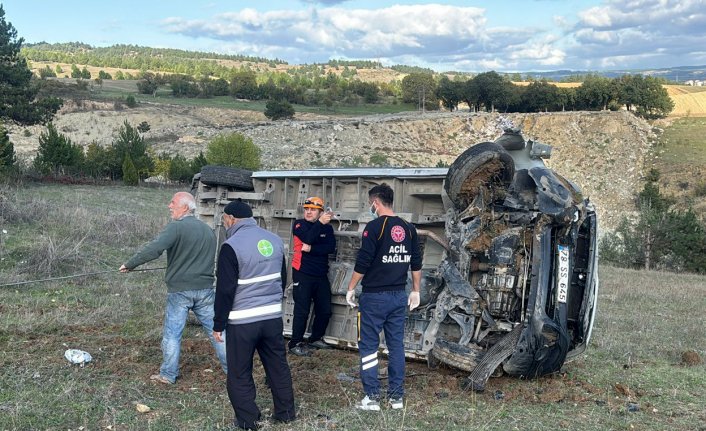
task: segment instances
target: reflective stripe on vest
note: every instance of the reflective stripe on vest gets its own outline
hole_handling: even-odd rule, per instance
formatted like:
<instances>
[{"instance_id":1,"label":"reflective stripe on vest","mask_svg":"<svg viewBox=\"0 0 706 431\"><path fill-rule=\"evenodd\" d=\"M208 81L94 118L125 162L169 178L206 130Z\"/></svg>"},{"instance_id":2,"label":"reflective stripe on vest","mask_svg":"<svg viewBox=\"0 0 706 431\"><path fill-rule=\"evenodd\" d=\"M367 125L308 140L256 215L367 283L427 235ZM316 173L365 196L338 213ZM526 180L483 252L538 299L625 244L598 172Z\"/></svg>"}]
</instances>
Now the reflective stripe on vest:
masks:
<instances>
[{"instance_id":1,"label":"reflective stripe on vest","mask_svg":"<svg viewBox=\"0 0 706 431\"><path fill-rule=\"evenodd\" d=\"M276 279L280 277L281 276L281 272L276 272L278 273L274 273L262 276L246 279L238 279L238 283L239 285L250 284L265 281Z\"/></svg>"},{"instance_id":2,"label":"reflective stripe on vest","mask_svg":"<svg viewBox=\"0 0 706 431\"><path fill-rule=\"evenodd\" d=\"M276 304L274 304L247 309L241 310L234 310L229 313L228 320L237 320L260 316L268 315L277 313L281 312L282 308L281 302Z\"/></svg>"}]
</instances>

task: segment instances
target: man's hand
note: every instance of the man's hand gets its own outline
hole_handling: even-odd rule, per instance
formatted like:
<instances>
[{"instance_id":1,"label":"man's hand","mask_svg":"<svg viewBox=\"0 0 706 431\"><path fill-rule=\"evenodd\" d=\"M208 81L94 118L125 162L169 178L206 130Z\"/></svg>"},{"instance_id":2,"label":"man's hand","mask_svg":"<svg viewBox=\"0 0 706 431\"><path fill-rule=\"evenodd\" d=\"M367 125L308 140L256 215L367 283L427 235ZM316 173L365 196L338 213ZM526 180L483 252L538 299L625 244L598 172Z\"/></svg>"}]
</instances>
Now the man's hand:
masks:
<instances>
[{"instance_id":1,"label":"man's hand","mask_svg":"<svg viewBox=\"0 0 706 431\"><path fill-rule=\"evenodd\" d=\"M348 290L346 294L346 301L348 305L352 308L353 308L357 307L357 303L355 301L355 291L353 288L352 290Z\"/></svg>"},{"instance_id":2,"label":"man's hand","mask_svg":"<svg viewBox=\"0 0 706 431\"><path fill-rule=\"evenodd\" d=\"M130 271L130 269L128 269L123 263L119 269L120 272L122 273L126 273Z\"/></svg>"},{"instance_id":3,"label":"man's hand","mask_svg":"<svg viewBox=\"0 0 706 431\"><path fill-rule=\"evenodd\" d=\"M311 245L304 243L302 245L302 252L310 252L311 249Z\"/></svg>"},{"instance_id":4,"label":"man's hand","mask_svg":"<svg viewBox=\"0 0 706 431\"><path fill-rule=\"evenodd\" d=\"M408 298L408 302L409 310L411 311L418 307L420 304L420 292L418 291L411 291L410 294Z\"/></svg>"},{"instance_id":5,"label":"man's hand","mask_svg":"<svg viewBox=\"0 0 706 431\"><path fill-rule=\"evenodd\" d=\"M222 332L219 332L213 331L213 336L216 341L216 342L220 343L224 342L223 338L222 337Z\"/></svg>"},{"instance_id":6,"label":"man's hand","mask_svg":"<svg viewBox=\"0 0 706 431\"><path fill-rule=\"evenodd\" d=\"M319 218L318 221L325 225L329 223L333 215L333 212L323 212Z\"/></svg>"}]
</instances>

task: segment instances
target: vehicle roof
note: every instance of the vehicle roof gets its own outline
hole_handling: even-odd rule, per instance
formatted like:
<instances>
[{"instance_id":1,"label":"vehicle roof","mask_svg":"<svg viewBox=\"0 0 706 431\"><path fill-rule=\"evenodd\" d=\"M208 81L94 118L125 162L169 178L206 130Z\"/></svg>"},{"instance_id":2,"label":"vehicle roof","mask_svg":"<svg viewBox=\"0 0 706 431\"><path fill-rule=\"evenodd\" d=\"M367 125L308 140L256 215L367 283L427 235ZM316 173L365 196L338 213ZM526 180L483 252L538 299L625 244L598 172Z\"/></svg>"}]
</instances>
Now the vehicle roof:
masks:
<instances>
[{"instance_id":1,"label":"vehicle roof","mask_svg":"<svg viewBox=\"0 0 706 431\"><path fill-rule=\"evenodd\" d=\"M257 171L252 174L252 178L283 178L290 177L309 178L332 177L367 177L371 178L382 177L397 177L395 178L416 177L445 178L448 168L320 168L318 169L296 170L279 170Z\"/></svg>"}]
</instances>

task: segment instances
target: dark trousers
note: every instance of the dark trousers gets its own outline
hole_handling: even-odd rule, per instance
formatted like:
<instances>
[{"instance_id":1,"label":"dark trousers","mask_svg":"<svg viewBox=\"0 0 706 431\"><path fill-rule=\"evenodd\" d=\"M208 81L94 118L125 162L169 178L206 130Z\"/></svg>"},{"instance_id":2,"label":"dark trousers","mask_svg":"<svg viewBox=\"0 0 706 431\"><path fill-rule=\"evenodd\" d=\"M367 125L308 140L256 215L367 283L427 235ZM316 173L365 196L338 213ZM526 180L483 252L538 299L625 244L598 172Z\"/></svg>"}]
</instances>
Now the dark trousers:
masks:
<instances>
[{"instance_id":1,"label":"dark trousers","mask_svg":"<svg viewBox=\"0 0 706 431\"><path fill-rule=\"evenodd\" d=\"M226 342L228 369L227 384L228 395L234 410L237 424L240 428L251 429L257 429L256 422L260 419L261 413L255 402L256 394L256 389L252 374L254 350L257 350L269 382L274 404L274 411L273 418L277 420L287 422L295 419L295 412L291 373L287 362L283 334L283 323L281 317L257 322L235 325L228 325L226 332Z\"/></svg>"},{"instance_id":2,"label":"dark trousers","mask_svg":"<svg viewBox=\"0 0 706 431\"><path fill-rule=\"evenodd\" d=\"M380 343L380 332L384 330L386 346L388 350L388 382L387 397L392 398L401 398L404 394L405 355L404 348L404 331L407 301L406 291L402 290L371 293L363 292L359 299L360 325L360 339L358 344L361 361L361 379L365 393L372 398L378 398L380 394L380 383L378 377L378 350Z\"/></svg>"},{"instance_id":3,"label":"dark trousers","mask_svg":"<svg viewBox=\"0 0 706 431\"><path fill-rule=\"evenodd\" d=\"M311 334L309 339L310 343L319 340L323 337L327 328L331 314L331 287L327 276L318 277L305 274L292 268L294 308L293 313L292 333L289 345L290 349L303 340L306 329L310 311L311 302L313 299L314 305L314 319Z\"/></svg>"}]
</instances>

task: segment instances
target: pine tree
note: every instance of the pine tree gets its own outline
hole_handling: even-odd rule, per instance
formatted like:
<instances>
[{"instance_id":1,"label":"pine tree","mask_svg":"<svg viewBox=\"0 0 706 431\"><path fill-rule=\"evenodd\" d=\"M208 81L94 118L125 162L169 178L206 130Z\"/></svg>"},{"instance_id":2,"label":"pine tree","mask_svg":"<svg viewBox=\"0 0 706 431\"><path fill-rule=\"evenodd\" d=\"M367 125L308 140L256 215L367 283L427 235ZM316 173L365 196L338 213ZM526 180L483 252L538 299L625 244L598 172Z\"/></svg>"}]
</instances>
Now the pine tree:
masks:
<instances>
[{"instance_id":1,"label":"pine tree","mask_svg":"<svg viewBox=\"0 0 706 431\"><path fill-rule=\"evenodd\" d=\"M125 185L133 186L137 186L139 182L138 172L129 154L126 154L125 158L122 165L122 169L123 181Z\"/></svg>"},{"instance_id":2,"label":"pine tree","mask_svg":"<svg viewBox=\"0 0 706 431\"><path fill-rule=\"evenodd\" d=\"M47 127L47 132L39 135L39 146L36 157L33 162L35 169L44 174L67 174L80 172L83 166L85 160L85 156L82 147L74 143L64 135L58 132L53 124L49 123Z\"/></svg>"},{"instance_id":3,"label":"pine tree","mask_svg":"<svg viewBox=\"0 0 706 431\"><path fill-rule=\"evenodd\" d=\"M16 160L16 156L13 143L10 141L9 136L7 131L4 127L0 126L0 172L6 171L15 167Z\"/></svg>"},{"instance_id":4,"label":"pine tree","mask_svg":"<svg viewBox=\"0 0 706 431\"><path fill-rule=\"evenodd\" d=\"M33 75L24 58L20 56L20 51L24 38L17 38L17 31L5 18L5 13L2 5L0 5L0 83L0 119L6 118L25 125L40 123L45 123L50 120L62 104L60 99L49 97L37 100L39 86L31 80Z\"/></svg>"}]
</instances>

